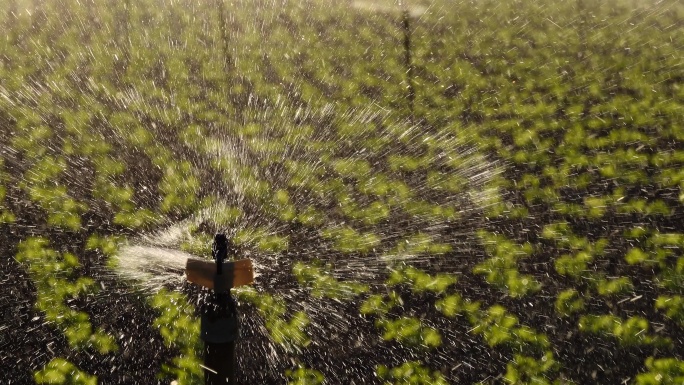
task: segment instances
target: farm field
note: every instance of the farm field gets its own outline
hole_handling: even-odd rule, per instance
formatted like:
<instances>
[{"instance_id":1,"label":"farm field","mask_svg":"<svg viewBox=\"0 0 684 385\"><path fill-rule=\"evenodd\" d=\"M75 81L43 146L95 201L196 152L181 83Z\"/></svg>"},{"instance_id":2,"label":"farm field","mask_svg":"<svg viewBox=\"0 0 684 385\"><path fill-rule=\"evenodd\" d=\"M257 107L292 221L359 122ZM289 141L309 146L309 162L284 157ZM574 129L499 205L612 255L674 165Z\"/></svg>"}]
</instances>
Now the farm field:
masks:
<instances>
[{"instance_id":1,"label":"farm field","mask_svg":"<svg viewBox=\"0 0 684 385\"><path fill-rule=\"evenodd\" d=\"M170 0L4 0L0 6L0 332L0 367L9 384L203 384L198 309L206 293L184 282L173 255L209 256L213 234L223 230L238 246L240 255L254 260L258 277L253 287L236 289L242 328L238 350L239 384L681 384L684 379L684 5L679 1L448 1L382 2ZM141 246L165 250L156 255L141 253Z\"/></svg>"}]
</instances>

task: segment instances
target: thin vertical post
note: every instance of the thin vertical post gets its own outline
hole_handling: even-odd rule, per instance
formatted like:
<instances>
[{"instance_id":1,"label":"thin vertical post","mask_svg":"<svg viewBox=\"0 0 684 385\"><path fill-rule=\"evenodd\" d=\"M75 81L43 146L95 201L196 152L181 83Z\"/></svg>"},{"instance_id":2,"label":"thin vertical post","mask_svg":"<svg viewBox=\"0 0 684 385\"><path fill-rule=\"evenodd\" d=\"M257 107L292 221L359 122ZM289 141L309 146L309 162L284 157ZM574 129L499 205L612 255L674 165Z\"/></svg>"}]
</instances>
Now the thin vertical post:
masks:
<instances>
[{"instance_id":1,"label":"thin vertical post","mask_svg":"<svg viewBox=\"0 0 684 385\"><path fill-rule=\"evenodd\" d=\"M402 24L404 35L404 41L405 63L407 78L407 97L409 106L410 118L411 123L414 124L415 120L415 113L414 108L415 100L414 71L412 60L411 47L411 38L410 15L408 8L404 8L402 14Z\"/></svg>"},{"instance_id":2,"label":"thin vertical post","mask_svg":"<svg viewBox=\"0 0 684 385\"><path fill-rule=\"evenodd\" d=\"M224 262L227 258L229 243L225 234L220 233L215 236L212 253L216 263L216 270L213 291L210 295L201 319L201 334L204 341L204 349L205 385L234 385L236 381L236 367L235 340L237 336L237 312L236 305L229 291L233 281L233 270L224 268ZM230 286L225 284L225 275L229 275Z\"/></svg>"},{"instance_id":3,"label":"thin vertical post","mask_svg":"<svg viewBox=\"0 0 684 385\"><path fill-rule=\"evenodd\" d=\"M577 0L577 7L579 15L579 25L578 32L581 48L580 50L581 60L586 60L588 46L587 45L587 33L586 29L589 28L589 21L587 15L587 10L586 5L584 0Z\"/></svg>"},{"instance_id":4,"label":"thin vertical post","mask_svg":"<svg viewBox=\"0 0 684 385\"><path fill-rule=\"evenodd\" d=\"M230 53L230 42L226 22L226 11L225 7L224 0L216 0L216 4L218 12L218 19L221 42L223 52L223 62L222 62L224 71L228 71L233 65L233 59Z\"/></svg>"}]
</instances>

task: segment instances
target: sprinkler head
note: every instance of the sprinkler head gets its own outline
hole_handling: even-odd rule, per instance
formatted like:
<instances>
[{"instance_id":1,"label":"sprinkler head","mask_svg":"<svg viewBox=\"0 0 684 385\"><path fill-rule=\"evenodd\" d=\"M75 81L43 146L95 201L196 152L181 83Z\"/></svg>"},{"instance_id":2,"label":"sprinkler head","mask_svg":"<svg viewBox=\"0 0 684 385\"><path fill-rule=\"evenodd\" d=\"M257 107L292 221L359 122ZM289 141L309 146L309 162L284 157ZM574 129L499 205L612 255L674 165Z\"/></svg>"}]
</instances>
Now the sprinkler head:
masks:
<instances>
[{"instance_id":1,"label":"sprinkler head","mask_svg":"<svg viewBox=\"0 0 684 385\"><path fill-rule=\"evenodd\" d=\"M226 235L223 233L219 233L215 235L214 241L212 247L212 255L216 263L217 271L217 275L221 275L223 272L223 263L227 257L228 249L228 241Z\"/></svg>"}]
</instances>

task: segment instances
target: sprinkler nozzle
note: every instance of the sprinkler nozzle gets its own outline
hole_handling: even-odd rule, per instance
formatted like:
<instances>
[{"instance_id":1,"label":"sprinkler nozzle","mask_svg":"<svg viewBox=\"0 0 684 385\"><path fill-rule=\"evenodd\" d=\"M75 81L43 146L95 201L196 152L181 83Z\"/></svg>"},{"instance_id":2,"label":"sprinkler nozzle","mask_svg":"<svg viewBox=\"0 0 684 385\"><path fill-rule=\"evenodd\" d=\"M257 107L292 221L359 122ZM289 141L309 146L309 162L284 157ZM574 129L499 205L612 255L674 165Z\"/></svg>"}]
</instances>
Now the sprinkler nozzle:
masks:
<instances>
[{"instance_id":1,"label":"sprinkler nozzle","mask_svg":"<svg viewBox=\"0 0 684 385\"><path fill-rule=\"evenodd\" d=\"M215 235L214 241L212 247L212 255L216 263L217 275L221 275L223 272L223 263L227 257L228 249L228 241L226 235L223 233L219 233Z\"/></svg>"}]
</instances>

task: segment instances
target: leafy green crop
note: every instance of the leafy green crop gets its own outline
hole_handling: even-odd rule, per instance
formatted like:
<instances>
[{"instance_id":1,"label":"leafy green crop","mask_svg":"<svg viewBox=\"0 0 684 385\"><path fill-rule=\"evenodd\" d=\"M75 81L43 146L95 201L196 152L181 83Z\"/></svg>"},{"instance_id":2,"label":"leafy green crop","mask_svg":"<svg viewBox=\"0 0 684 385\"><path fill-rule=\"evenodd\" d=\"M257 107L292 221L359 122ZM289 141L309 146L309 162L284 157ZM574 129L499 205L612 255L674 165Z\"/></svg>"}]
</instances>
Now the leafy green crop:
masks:
<instances>
[{"instance_id":1,"label":"leafy green crop","mask_svg":"<svg viewBox=\"0 0 684 385\"><path fill-rule=\"evenodd\" d=\"M299 366L296 370L287 370L285 374L289 378L288 385L320 385L324 383L325 378L322 373L317 370Z\"/></svg>"},{"instance_id":2,"label":"leafy green crop","mask_svg":"<svg viewBox=\"0 0 684 385\"><path fill-rule=\"evenodd\" d=\"M680 326L684 325L684 297L678 295L673 296L659 296L656 301L655 306L658 309L664 310L666 315L673 320L677 322Z\"/></svg>"},{"instance_id":3,"label":"leafy green crop","mask_svg":"<svg viewBox=\"0 0 684 385\"><path fill-rule=\"evenodd\" d=\"M80 385L97 385L97 377L88 374L80 370L70 362L61 358L54 358L42 369L36 372L34 376L36 383L41 384Z\"/></svg>"},{"instance_id":4,"label":"leafy green crop","mask_svg":"<svg viewBox=\"0 0 684 385\"><path fill-rule=\"evenodd\" d=\"M406 362L400 366L392 368L389 368L385 366L379 366L377 369L377 375L383 379L385 385L406 385L410 384L415 385L423 384L428 385L444 385L448 383L439 371L432 371L424 366L418 361L413 361L409 362Z\"/></svg>"},{"instance_id":5,"label":"leafy green crop","mask_svg":"<svg viewBox=\"0 0 684 385\"><path fill-rule=\"evenodd\" d=\"M655 359L650 357L646 360L645 364L648 371L637 375L635 383L638 385L677 384L684 380L684 361L679 360L672 358Z\"/></svg>"},{"instance_id":6,"label":"leafy green crop","mask_svg":"<svg viewBox=\"0 0 684 385\"><path fill-rule=\"evenodd\" d=\"M340 281L334 278L327 268L311 266L298 262L293 266L293 273L301 285L311 287L311 295L317 298L324 297L335 299L349 299L368 291L368 286L356 282L344 281Z\"/></svg>"},{"instance_id":7,"label":"leafy green crop","mask_svg":"<svg viewBox=\"0 0 684 385\"><path fill-rule=\"evenodd\" d=\"M203 373L200 366L200 357L201 345L199 337L200 331L200 324L194 313L194 307L188 303L185 297L181 294L162 290L151 299L151 306L161 314L154 322L154 326L158 328L167 347L177 349L180 354L162 367L162 374L168 377L174 378L183 384L202 383Z\"/></svg>"},{"instance_id":8,"label":"leafy green crop","mask_svg":"<svg viewBox=\"0 0 684 385\"><path fill-rule=\"evenodd\" d=\"M416 346L424 346L430 348L435 348L440 346L442 342L442 338L438 330L428 326L424 326L418 318L403 317L395 320L380 319L376 322L376 326L383 331L383 338L386 340L395 340L401 343Z\"/></svg>"},{"instance_id":9,"label":"leafy green crop","mask_svg":"<svg viewBox=\"0 0 684 385\"><path fill-rule=\"evenodd\" d=\"M398 270L393 271L387 281L387 284L394 285L405 283L411 286L412 290L416 292L431 291L437 294L441 294L445 292L447 288L455 284L457 280L455 276L444 274L437 274L435 277L430 275L421 270L411 267L405 267Z\"/></svg>"},{"instance_id":10,"label":"leafy green crop","mask_svg":"<svg viewBox=\"0 0 684 385\"><path fill-rule=\"evenodd\" d=\"M472 271L476 274L480 274L485 275L488 282L506 291L513 297L521 297L538 291L541 287L540 283L531 276L520 274L516 268L516 262L518 258L523 258L532 254L533 250L531 244L517 245L501 236L495 235L482 231L478 234L483 241L488 252L492 257L477 265Z\"/></svg>"},{"instance_id":11,"label":"leafy green crop","mask_svg":"<svg viewBox=\"0 0 684 385\"><path fill-rule=\"evenodd\" d=\"M30 237L19 244L16 259L27 266L37 287L37 293L36 308L45 314L46 319L52 323L63 332L71 347L78 349L91 349L103 354L114 353L118 348L114 338L99 328L94 331L87 313L75 310L68 306L66 302L96 291L93 279L86 277L76 277L75 272L79 265L78 258L69 252L59 253L49 247L48 240L38 237Z\"/></svg>"},{"instance_id":12,"label":"leafy green crop","mask_svg":"<svg viewBox=\"0 0 684 385\"><path fill-rule=\"evenodd\" d=\"M573 289L567 289L560 293L559 294L556 301L556 309L560 314L564 316L568 316L582 311L585 307L585 302L580 293Z\"/></svg>"},{"instance_id":13,"label":"leafy green crop","mask_svg":"<svg viewBox=\"0 0 684 385\"><path fill-rule=\"evenodd\" d=\"M328 229L324 230L321 235L325 239L333 240L335 249L345 253L350 253L354 252L367 253L372 251L374 247L378 245L380 241L377 235L370 233L360 233L350 227L340 227L342 228Z\"/></svg>"},{"instance_id":14,"label":"leafy green crop","mask_svg":"<svg viewBox=\"0 0 684 385\"><path fill-rule=\"evenodd\" d=\"M580 330L594 334L605 335L617 338L622 345L645 345L654 344L657 346L667 346L672 343L668 339L659 337L648 334L649 326L648 320L637 316L631 317L625 320L612 315L583 315L579 320L578 325Z\"/></svg>"},{"instance_id":15,"label":"leafy green crop","mask_svg":"<svg viewBox=\"0 0 684 385\"><path fill-rule=\"evenodd\" d=\"M286 318L287 309L281 298L264 293L260 293L251 288L238 290L238 298L248 302L256 306L265 321L274 342L282 346L286 351L293 352L297 352L309 345L311 341L305 331L310 322L309 318L305 312L299 311L295 313L288 319Z\"/></svg>"}]
</instances>

